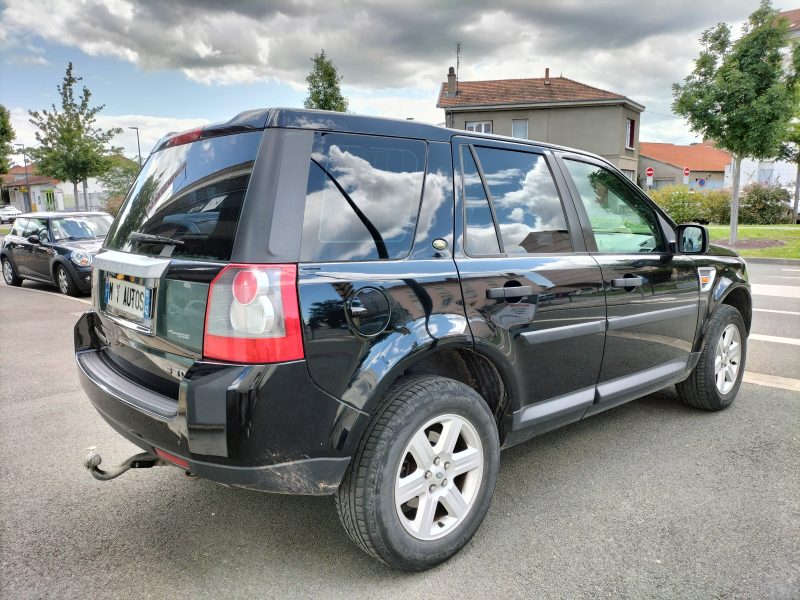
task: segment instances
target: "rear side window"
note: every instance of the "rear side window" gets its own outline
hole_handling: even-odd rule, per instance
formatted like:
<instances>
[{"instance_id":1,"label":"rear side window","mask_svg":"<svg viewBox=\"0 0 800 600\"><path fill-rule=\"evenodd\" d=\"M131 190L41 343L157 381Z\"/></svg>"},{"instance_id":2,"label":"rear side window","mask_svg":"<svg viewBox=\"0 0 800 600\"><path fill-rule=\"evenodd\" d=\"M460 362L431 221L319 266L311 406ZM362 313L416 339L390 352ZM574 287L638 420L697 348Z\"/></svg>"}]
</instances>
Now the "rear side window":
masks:
<instances>
[{"instance_id":1,"label":"rear side window","mask_svg":"<svg viewBox=\"0 0 800 600\"><path fill-rule=\"evenodd\" d=\"M258 131L212 138L167 148L151 155L138 177L106 239L106 248L141 254L224 261L230 260L235 235L245 194L262 134Z\"/></svg>"},{"instance_id":2,"label":"rear side window","mask_svg":"<svg viewBox=\"0 0 800 600\"><path fill-rule=\"evenodd\" d=\"M300 258L302 262L341 261L362 261L405 258L411 250L420 203L425 169L426 145L423 141L362 135L331 133L317 133L315 139L308 180Z\"/></svg>"},{"instance_id":3,"label":"rear side window","mask_svg":"<svg viewBox=\"0 0 800 600\"><path fill-rule=\"evenodd\" d=\"M16 219L12 228L11 235L22 236L24 232L26 226L28 222L28 218L20 218Z\"/></svg>"},{"instance_id":4,"label":"rear side window","mask_svg":"<svg viewBox=\"0 0 800 600\"><path fill-rule=\"evenodd\" d=\"M468 148L462 147L464 194L466 209L466 249L470 255L552 253L569 252L573 250L562 203L544 156L536 153L475 146L472 150L477 155L480 177ZM500 249L497 248L497 239L494 234L495 226L500 235Z\"/></svg>"}]
</instances>

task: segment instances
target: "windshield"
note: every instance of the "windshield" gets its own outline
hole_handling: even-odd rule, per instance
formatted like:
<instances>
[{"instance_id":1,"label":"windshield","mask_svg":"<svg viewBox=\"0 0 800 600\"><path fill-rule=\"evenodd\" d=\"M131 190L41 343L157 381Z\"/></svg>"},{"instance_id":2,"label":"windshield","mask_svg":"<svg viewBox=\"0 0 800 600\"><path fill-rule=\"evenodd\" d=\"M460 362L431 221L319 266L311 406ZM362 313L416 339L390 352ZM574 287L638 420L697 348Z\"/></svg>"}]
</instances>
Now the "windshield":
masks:
<instances>
[{"instance_id":1,"label":"windshield","mask_svg":"<svg viewBox=\"0 0 800 600\"><path fill-rule=\"evenodd\" d=\"M226 261L230 259L244 196L262 135L257 131L212 138L168 148L154 153L143 167L106 240L106 248L139 254Z\"/></svg>"},{"instance_id":2,"label":"windshield","mask_svg":"<svg viewBox=\"0 0 800 600\"><path fill-rule=\"evenodd\" d=\"M91 216L75 216L52 219L51 226L54 241L68 239L87 239L106 236L111 225L112 221L111 217L106 215Z\"/></svg>"}]
</instances>

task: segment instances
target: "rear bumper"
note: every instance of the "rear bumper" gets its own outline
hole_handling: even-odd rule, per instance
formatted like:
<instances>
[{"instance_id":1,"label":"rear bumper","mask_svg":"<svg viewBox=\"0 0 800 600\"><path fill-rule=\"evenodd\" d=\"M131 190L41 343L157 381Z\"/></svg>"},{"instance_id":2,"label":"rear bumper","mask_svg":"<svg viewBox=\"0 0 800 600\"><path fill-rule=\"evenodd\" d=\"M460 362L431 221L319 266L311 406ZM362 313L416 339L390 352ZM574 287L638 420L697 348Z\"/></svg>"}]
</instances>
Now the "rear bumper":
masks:
<instances>
[{"instance_id":1,"label":"rear bumper","mask_svg":"<svg viewBox=\"0 0 800 600\"><path fill-rule=\"evenodd\" d=\"M100 415L119 433L138 446L148 451L162 450L187 461L192 473L223 484L277 493L323 495L336 491L368 420L365 414L339 401L315 386L310 378L304 361L271 365L236 365L198 361L187 372L181 383L178 399L164 396L129 379L107 358L108 350L100 347L94 333L94 311L82 315L75 329L76 359L83 388Z\"/></svg>"}]
</instances>

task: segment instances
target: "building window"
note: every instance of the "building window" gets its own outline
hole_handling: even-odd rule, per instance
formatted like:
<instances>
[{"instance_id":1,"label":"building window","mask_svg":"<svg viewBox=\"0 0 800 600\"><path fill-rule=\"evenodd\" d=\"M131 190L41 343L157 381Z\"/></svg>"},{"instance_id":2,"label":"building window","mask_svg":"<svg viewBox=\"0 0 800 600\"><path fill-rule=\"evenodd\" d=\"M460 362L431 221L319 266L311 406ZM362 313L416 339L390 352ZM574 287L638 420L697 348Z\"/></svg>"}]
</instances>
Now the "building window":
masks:
<instances>
[{"instance_id":1,"label":"building window","mask_svg":"<svg viewBox=\"0 0 800 600\"><path fill-rule=\"evenodd\" d=\"M635 120L631 119L626 119L626 148L631 150L635 149Z\"/></svg>"},{"instance_id":2,"label":"building window","mask_svg":"<svg viewBox=\"0 0 800 600\"><path fill-rule=\"evenodd\" d=\"M634 182L636 181L635 176L635 171L631 170L622 169L622 173L630 180Z\"/></svg>"},{"instance_id":3,"label":"building window","mask_svg":"<svg viewBox=\"0 0 800 600\"><path fill-rule=\"evenodd\" d=\"M528 119L512 119L512 137L523 139L528 139Z\"/></svg>"},{"instance_id":4,"label":"building window","mask_svg":"<svg viewBox=\"0 0 800 600\"><path fill-rule=\"evenodd\" d=\"M492 121L467 121L465 125L465 129L472 132L492 134Z\"/></svg>"}]
</instances>

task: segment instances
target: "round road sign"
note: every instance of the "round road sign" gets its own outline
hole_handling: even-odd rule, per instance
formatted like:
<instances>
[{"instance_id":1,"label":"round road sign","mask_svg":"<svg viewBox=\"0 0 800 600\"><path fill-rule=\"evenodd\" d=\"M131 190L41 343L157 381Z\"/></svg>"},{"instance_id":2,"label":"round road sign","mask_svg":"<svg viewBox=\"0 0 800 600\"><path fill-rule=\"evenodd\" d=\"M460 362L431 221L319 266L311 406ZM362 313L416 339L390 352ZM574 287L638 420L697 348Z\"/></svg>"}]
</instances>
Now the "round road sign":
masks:
<instances>
[{"instance_id":1,"label":"round road sign","mask_svg":"<svg viewBox=\"0 0 800 600\"><path fill-rule=\"evenodd\" d=\"M690 173L690 169L687 167L685 167L683 171L684 176L686 176L688 177Z\"/></svg>"},{"instance_id":2,"label":"round road sign","mask_svg":"<svg viewBox=\"0 0 800 600\"><path fill-rule=\"evenodd\" d=\"M647 177L653 177L654 175L654 170L652 167L648 167L645 172Z\"/></svg>"}]
</instances>

